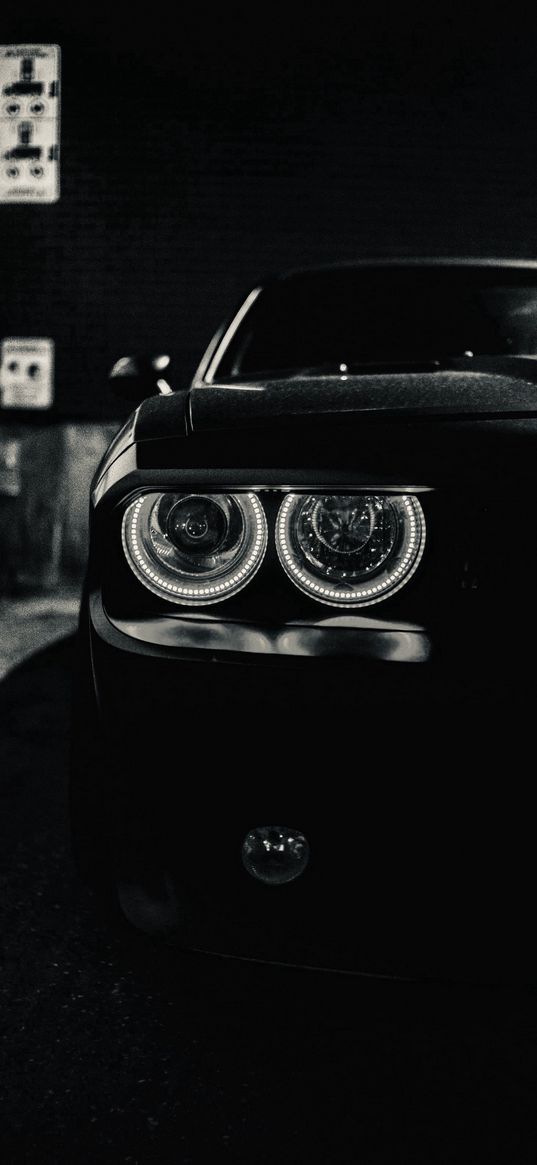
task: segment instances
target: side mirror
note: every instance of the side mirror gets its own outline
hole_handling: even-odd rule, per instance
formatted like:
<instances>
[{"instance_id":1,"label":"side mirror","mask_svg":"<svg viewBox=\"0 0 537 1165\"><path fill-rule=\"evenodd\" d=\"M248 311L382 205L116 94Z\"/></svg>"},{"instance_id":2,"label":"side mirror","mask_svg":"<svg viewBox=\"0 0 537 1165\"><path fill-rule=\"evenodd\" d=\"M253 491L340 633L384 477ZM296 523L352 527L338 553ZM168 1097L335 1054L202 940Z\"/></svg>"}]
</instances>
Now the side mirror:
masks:
<instances>
[{"instance_id":1,"label":"side mirror","mask_svg":"<svg viewBox=\"0 0 537 1165\"><path fill-rule=\"evenodd\" d=\"M170 363L170 357L166 355L139 355L120 358L111 369L109 376L115 394L125 400L139 403L149 396L157 394L168 395L174 392L163 375Z\"/></svg>"}]
</instances>

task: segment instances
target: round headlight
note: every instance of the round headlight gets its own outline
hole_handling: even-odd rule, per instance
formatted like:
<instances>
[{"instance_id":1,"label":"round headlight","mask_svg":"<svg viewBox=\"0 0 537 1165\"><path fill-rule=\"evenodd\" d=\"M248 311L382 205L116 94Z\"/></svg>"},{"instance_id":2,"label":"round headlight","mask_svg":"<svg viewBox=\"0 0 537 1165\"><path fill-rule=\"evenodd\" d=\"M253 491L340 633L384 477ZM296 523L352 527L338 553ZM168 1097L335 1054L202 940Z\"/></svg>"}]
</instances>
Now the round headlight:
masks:
<instances>
[{"instance_id":1,"label":"round headlight","mask_svg":"<svg viewBox=\"0 0 537 1165\"><path fill-rule=\"evenodd\" d=\"M301 590L323 603L343 607L353 607L369 605L388 597L405 584L414 572L422 556L425 539L425 523L422 508L415 497L407 495L305 495L288 494L282 504L277 518L277 546L280 560L287 574Z\"/></svg>"},{"instance_id":2,"label":"round headlight","mask_svg":"<svg viewBox=\"0 0 537 1165\"><path fill-rule=\"evenodd\" d=\"M139 496L128 507L123 518L122 535L125 554L131 568L138 578L149 590L173 602L191 605L202 605L217 602L238 592L253 577L261 563L266 549L267 529L263 508L255 494L205 494L168 492L161 494L150 493Z\"/></svg>"}]
</instances>

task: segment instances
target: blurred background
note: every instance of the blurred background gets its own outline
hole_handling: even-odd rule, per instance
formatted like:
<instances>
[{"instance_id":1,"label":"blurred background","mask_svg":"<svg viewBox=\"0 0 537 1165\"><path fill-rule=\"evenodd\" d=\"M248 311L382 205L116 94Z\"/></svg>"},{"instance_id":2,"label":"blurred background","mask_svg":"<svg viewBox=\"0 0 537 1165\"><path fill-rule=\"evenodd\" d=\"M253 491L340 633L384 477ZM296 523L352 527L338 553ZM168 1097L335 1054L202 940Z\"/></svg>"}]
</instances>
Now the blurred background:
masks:
<instances>
[{"instance_id":1,"label":"blurred background","mask_svg":"<svg viewBox=\"0 0 537 1165\"><path fill-rule=\"evenodd\" d=\"M58 44L61 49L61 197L55 204L0 204L2 272L0 339L46 337L55 345L52 403L42 410L0 404L0 603L30 596L44 599L51 619L51 600L75 606L86 554L88 487L101 452L129 409L112 395L106 377L118 356L147 349L172 355L174 385L187 384L215 328L260 277L292 266L378 255L537 256L535 48L531 31L505 16L475 27L439 10L425 14L341 13L301 16L253 7L240 13L161 9L138 16L92 10L45 16L22 8L2 21L3 44Z\"/></svg>"}]
</instances>

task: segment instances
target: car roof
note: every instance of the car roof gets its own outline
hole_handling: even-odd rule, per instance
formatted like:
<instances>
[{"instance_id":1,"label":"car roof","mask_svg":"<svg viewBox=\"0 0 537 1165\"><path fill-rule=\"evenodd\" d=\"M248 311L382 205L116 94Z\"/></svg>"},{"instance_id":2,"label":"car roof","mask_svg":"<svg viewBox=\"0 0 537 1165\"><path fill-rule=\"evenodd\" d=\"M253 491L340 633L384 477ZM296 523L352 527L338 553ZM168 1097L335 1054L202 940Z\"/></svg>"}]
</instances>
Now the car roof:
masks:
<instances>
[{"instance_id":1,"label":"car roof","mask_svg":"<svg viewBox=\"0 0 537 1165\"><path fill-rule=\"evenodd\" d=\"M500 257L412 256L399 256L397 257L365 257L309 266L291 268L270 276L264 282L276 282L303 276L314 276L326 273L336 273L345 271L390 268L389 269L421 268L451 269L479 269L518 270L532 272L537 272L537 259Z\"/></svg>"}]
</instances>

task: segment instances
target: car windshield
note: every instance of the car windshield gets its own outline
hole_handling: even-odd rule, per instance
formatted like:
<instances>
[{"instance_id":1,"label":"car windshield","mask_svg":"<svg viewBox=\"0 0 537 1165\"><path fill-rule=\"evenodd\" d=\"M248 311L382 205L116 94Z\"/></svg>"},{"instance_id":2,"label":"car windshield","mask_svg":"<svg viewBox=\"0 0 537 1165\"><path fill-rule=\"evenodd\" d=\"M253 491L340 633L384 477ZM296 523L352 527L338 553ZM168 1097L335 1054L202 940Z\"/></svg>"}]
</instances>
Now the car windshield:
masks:
<instances>
[{"instance_id":1,"label":"car windshield","mask_svg":"<svg viewBox=\"0 0 537 1165\"><path fill-rule=\"evenodd\" d=\"M455 357L489 355L537 355L537 272L527 268L445 267L353 268L292 275L269 284L257 297L219 359L211 378L238 378L297 373L330 374L376 364L393 364L440 361Z\"/></svg>"}]
</instances>

